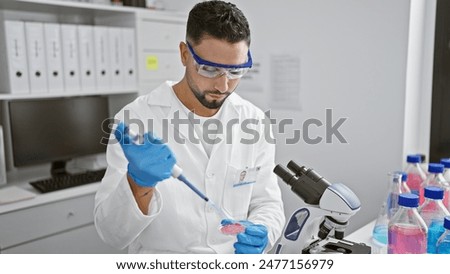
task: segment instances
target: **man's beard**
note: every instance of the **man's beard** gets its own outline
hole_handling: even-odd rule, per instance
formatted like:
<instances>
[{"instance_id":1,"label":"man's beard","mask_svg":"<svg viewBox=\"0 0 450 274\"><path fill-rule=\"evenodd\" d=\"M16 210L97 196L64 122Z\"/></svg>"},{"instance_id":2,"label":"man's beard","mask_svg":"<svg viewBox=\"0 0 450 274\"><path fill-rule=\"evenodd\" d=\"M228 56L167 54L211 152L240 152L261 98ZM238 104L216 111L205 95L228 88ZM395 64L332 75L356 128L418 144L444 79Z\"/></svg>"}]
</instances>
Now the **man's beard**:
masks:
<instances>
[{"instance_id":1,"label":"man's beard","mask_svg":"<svg viewBox=\"0 0 450 274\"><path fill-rule=\"evenodd\" d=\"M206 91L203 93L197 90L193 89L192 90L195 96L203 106L209 109L216 109L220 108L230 94L230 93L226 92L225 97L221 100L220 101L215 99L211 101L208 101L206 97L207 94L221 94L220 92L214 91Z\"/></svg>"},{"instance_id":2,"label":"man's beard","mask_svg":"<svg viewBox=\"0 0 450 274\"><path fill-rule=\"evenodd\" d=\"M231 92L222 93L216 90L214 91L206 91L202 92L198 90L199 89L188 80L187 82L191 90L199 102L205 107L209 109L218 109L222 106L226 99L231 93ZM209 101L206 97L207 94L224 95L226 96L221 100L215 100Z\"/></svg>"}]
</instances>

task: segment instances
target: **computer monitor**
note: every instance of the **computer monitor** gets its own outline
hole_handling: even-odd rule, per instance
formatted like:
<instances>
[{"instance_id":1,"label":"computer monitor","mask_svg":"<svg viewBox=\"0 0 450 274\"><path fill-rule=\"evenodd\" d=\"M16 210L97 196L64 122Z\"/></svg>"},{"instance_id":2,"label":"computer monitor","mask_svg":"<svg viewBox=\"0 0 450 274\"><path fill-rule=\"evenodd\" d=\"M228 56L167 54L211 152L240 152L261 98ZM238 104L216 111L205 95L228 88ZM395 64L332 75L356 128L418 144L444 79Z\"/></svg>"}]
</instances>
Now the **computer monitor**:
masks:
<instances>
[{"instance_id":1,"label":"computer monitor","mask_svg":"<svg viewBox=\"0 0 450 274\"><path fill-rule=\"evenodd\" d=\"M9 102L9 116L12 144L12 153L14 166L19 167L45 163L52 163L52 175L65 174L65 162L76 157L106 152L106 145L101 143L102 138L108 138L108 120L109 116L108 105L108 98L100 96L86 96L84 97L52 98L48 99L16 100Z\"/></svg>"}]
</instances>

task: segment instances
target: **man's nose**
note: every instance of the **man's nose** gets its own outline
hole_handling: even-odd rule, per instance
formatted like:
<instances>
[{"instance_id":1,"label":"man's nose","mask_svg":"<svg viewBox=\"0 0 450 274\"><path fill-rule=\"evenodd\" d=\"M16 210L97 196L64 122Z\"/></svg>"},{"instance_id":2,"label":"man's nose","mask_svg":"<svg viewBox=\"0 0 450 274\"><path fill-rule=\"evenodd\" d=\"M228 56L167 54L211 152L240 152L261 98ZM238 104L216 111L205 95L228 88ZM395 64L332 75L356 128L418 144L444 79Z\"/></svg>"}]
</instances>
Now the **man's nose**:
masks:
<instances>
[{"instance_id":1,"label":"man's nose","mask_svg":"<svg viewBox=\"0 0 450 274\"><path fill-rule=\"evenodd\" d=\"M224 72L219 76L217 77L215 82L215 86L214 86L216 90L221 91L219 92L224 93L228 91L228 84L229 78L228 80L226 72Z\"/></svg>"}]
</instances>

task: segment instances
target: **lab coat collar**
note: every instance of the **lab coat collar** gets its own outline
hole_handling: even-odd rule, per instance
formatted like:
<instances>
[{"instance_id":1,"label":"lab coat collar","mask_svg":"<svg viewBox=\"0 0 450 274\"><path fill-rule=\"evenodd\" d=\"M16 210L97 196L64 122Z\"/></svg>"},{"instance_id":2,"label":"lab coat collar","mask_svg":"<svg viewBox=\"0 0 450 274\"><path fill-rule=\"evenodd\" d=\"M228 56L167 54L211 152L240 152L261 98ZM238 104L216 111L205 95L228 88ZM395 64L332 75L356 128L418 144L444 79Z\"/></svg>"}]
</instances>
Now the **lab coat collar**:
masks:
<instances>
[{"instance_id":1,"label":"lab coat collar","mask_svg":"<svg viewBox=\"0 0 450 274\"><path fill-rule=\"evenodd\" d=\"M147 96L147 103L151 106L171 107L171 97L169 92L173 92L173 88L171 87L176 83L173 81L166 81L159 86L154 90L150 92Z\"/></svg>"}]
</instances>

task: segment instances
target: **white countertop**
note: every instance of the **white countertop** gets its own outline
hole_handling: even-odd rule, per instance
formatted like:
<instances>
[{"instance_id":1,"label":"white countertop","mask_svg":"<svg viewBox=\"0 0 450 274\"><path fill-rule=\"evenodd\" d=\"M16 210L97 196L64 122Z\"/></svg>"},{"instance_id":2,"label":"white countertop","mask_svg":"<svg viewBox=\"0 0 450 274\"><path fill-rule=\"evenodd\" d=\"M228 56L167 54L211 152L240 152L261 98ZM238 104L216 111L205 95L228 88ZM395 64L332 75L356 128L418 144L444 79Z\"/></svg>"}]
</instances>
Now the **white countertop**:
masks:
<instances>
[{"instance_id":1,"label":"white countertop","mask_svg":"<svg viewBox=\"0 0 450 274\"><path fill-rule=\"evenodd\" d=\"M386 250L387 246L381 246L372 241L372 233L376 220L374 220L369 223L345 237L345 239L354 242L359 243L363 243L371 247L372 249L372 254L384 254L388 251Z\"/></svg>"},{"instance_id":2,"label":"white countertop","mask_svg":"<svg viewBox=\"0 0 450 274\"><path fill-rule=\"evenodd\" d=\"M11 184L6 185L5 187L11 186L15 186L20 188L31 192L37 195L33 198L19 201L0 205L0 214L2 214L13 211L40 205L73 198L86 195L90 195L96 192L101 182L98 182L70 188L47 193L40 193L32 187L29 183Z\"/></svg>"},{"instance_id":3,"label":"white countertop","mask_svg":"<svg viewBox=\"0 0 450 274\"><path fill-rule=\"evenodd\" d=\"M350 234L344 238L354 242L361 242L366 244L370 244L372 240L372 231L375 224L375 220L373 220L373 221L367 224Z\"/></svg>"}]
</instances>

